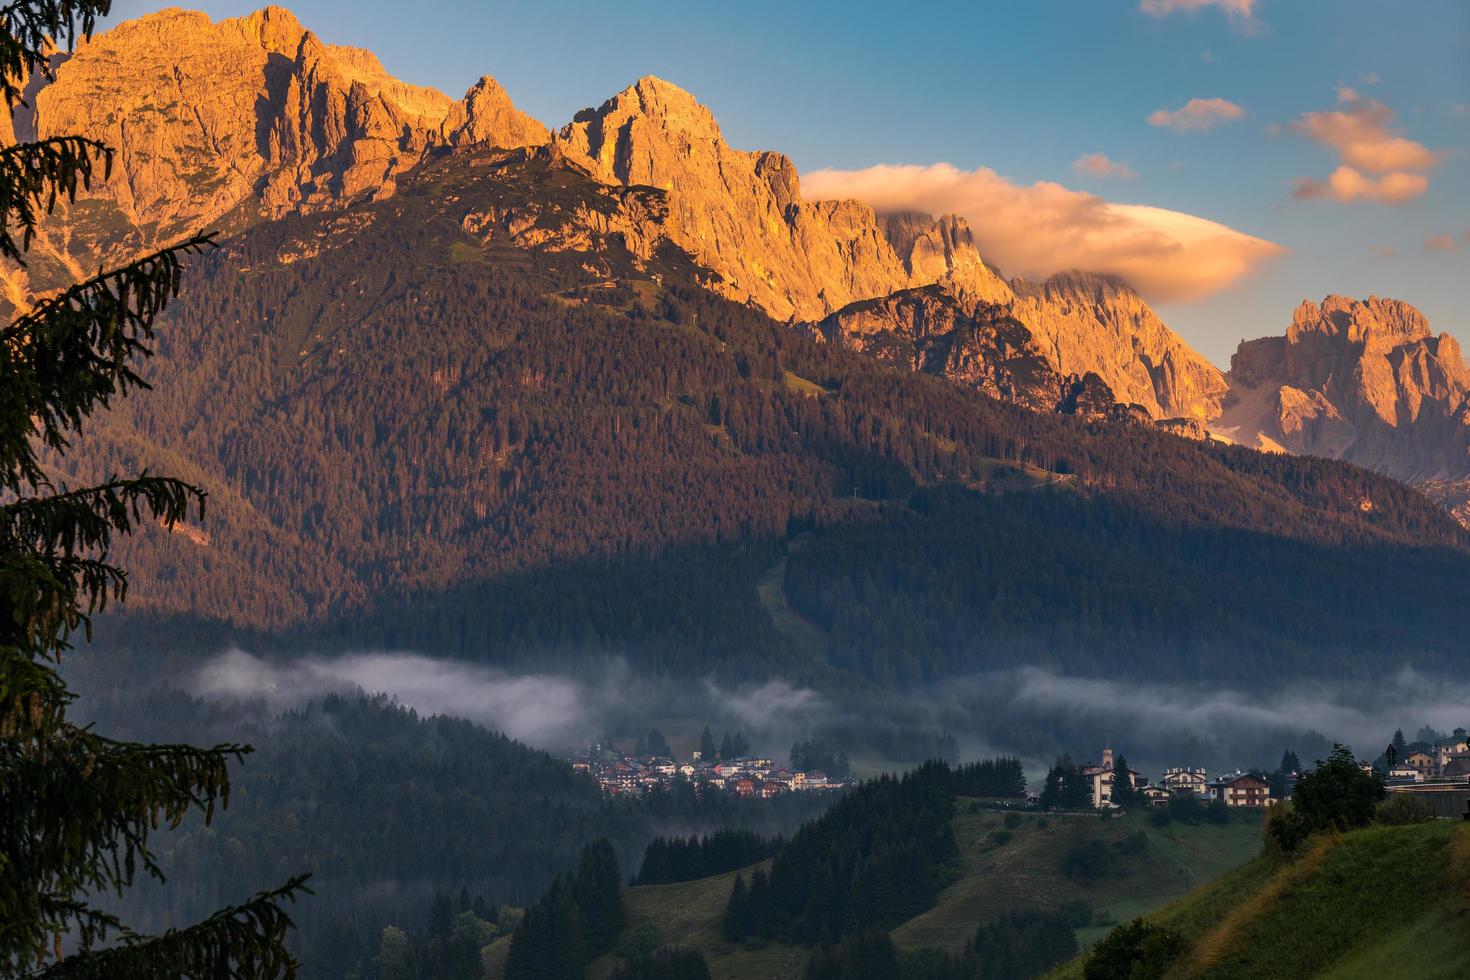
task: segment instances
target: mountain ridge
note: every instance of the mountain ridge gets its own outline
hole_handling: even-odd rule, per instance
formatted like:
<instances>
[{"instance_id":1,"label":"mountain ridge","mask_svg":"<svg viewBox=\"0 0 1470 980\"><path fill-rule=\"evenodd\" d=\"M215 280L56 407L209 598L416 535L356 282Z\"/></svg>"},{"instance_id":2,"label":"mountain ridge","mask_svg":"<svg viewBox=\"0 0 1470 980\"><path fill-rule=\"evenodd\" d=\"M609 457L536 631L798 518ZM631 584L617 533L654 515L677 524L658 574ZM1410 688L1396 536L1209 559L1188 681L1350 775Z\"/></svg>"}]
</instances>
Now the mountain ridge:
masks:
<instances>
[{"instance_id":1,"label":"mountain ridge","mask_svg":"<svg viewBox=\"0 0 1470 980\"><path fill-rule=\"evenodd\" d=\"M607 190L578 196L565 211L554 201L502 195L488 211L463 215L463 226L483 247L571 255L614 279L628 262L649 267L670 247L689 257L680 275L828 341L881 306L910 318L936 287L959 304L932 306L943 322L968 324L951 338L924 326L923 336L954 354L924 359L931 372L1043 411L1055 402L1090 416L1148 419L1196 437L1202 426L1250 445L1339 456L1424 485L1457 514L1465 509L1464 368L1452 337L1431 338L1417 310L1377 308L1371 338L1402 337L1392 351L1369 350L1353 364L1371 368L1356 389L1341 382L1251 384L1253 368L1275 341L1242 347L1238 376L1232 381L1187 345L1121 279L1063 272L1043 282L1009 281L984 261L964 220L954 215L881 214L856 201L806 201L792 160L775 151L738 151L726 145L713 112L676 85L649 75L554 131L519 111L499 83L485 75L461 100L390 77L372 52L324 43L283 8L269 7L240 18L215 20L174 8L121 24L55 61L55 80L30 83L33 108L19 110L11 123L19 136L80 131L118 145L118 175L45 223L30 267L4 269L4 294L12 307L24 306L33 294L212 223L229 234L291 214L350 210L356 202L390 199L406 174L457 148L502 147L547 160L552 172L575 167ZM1330 362L1335 334L1322 325L1348 310L1300 309L1287 338L1296 361L1315 351ZM871 322L843 344L875 352ZM289 262L321 246L305 241L278 257ZM1031 339L996 329L1006 319L1026 329Z\"/></svg>"},{"instance_id":2,"label":"mountain ridge","mask_svg":"<svg viewBox=\"0 0 1470 980\"><path fill-rule=\"evenodd\" d=\"M282 7L268 7L244 17L221 20L175 8L128 21L92 39L56 65L54 81L37 80L31 109L14 117L21 130L43 136L80 131L118 148L119 178L90 192L46 226L29 270L5 269L4 288L12 306L24 305L30 294L79 277L83 270L127 258L208 224L232 233L259 221L393 195L400 175L445 148L475 143L510 148L548 146L608 185L659 188L669 204L657 223L624 221L625 232L649 240L662 235L713 271L704 285L738 301L753 302L778 319L813 323L850 304L937 283L967 305L1007 303L1037 334L1053 336L1046 354L1061 375L1096 373L1126 402L1141 404L1153 417L1209 415L1213 370L1128 290L1086 305L1033 297L1021 307L1011 284L984 261L964 220L954 215L879 214L858 201L803 200L797 170L784 153L734 150L726 144L713 113L685 89L648 75L553 132L518 110L493 76L484 76L460 100L392 78L370 51L324 43ZM1114 325L1132 317L1149 328L1125 338ZM1076 343L1057 343L1058 331L1081 335Z\"/></svg>"}]
</instances>

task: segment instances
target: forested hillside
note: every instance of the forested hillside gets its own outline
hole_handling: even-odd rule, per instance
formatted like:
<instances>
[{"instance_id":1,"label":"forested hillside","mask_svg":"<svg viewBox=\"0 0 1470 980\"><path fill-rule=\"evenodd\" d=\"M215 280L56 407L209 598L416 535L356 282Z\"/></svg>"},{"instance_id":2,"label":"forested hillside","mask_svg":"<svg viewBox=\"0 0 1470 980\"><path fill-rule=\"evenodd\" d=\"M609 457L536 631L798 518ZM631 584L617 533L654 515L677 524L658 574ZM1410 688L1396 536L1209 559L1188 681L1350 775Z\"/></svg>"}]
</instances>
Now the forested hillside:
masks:
<instances>
[{"instance_id":1,"label":"forested hillside","mask_svg":"<svg viewBox=\"0 0 1470 980\"><path fill-rule=\"evenodd\" d=\"M222 707L162 689L138 703L126 698L94 703L100 724L129 738L249 739L257 749L234 773L229 805L207 828L194 820L160 839L158 850L169 877L166 883L147 882L127 897L131 922L161 930L290 875L310 870L315 895L299 900L293 914L300 928L296 943L313 977L346 976L377 953L385 925L418 932L430 928L434 896L439 892L473 894L481 907L527 906L556 875L574 866L579 852L598 837L610 839L625 867L635 867L647 843L665 833L740 828L764 837L788 834L831 803L823 794L791 794L779 800L747 800L721 793L697 797L688 785L671 792L615 800L604 795L590 777L574 772L568 763L461 719L419 716L382 698L334 697L279 717L250 706Z\"/></svg>"},{"instance_id":2,"label":"forested hillside","mask_svg":"<svg viewBox=\"0 0 1470 980\"><path fill-rule=\"evenodd\" d=\"M985 667L1039 661L1069 668L1247 678L1333 669L1365 674L1385 656L1430 660L1453 653L1470 622L1466 535L1416 492L1348 465L1197 443L1126 423L1092 423L1010 407L937 378L905 374L812 340L698 287L702 273L670 245L640 257L622 232L570 243L556 237L558 213L602 209L611 230L618 208L661 206L654 189L607 190L550 153L449 151L403 180L397 197L338 213L282 219L231 240L195 270L146 372L158 387L119 408L72 454L98 472L164 468L212 489L205 526L144 536L126 555L150 643L255 630L293 646L416 646L501 663L566 661L612 651L659 673L847 668L877 680L911 682ZM820 626L818 642L799 647L759 606L755 585L800 530L817 530L816 543L792 558L784 584L794 610ZM548 246L525 251L496 236L493 217L511 213L545 225Z\"/></svg>"}]
</instances>

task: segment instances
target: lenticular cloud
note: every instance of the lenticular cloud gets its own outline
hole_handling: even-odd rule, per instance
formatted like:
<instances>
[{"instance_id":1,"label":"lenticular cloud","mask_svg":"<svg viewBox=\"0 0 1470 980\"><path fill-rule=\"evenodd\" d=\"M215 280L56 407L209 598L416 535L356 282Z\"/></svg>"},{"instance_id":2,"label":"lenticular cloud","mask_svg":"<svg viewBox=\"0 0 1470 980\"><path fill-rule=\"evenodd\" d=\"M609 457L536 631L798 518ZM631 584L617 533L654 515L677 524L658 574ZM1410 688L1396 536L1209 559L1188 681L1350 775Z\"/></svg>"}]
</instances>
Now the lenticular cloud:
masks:
<instances>
[{"instance_id":1,"label":"lenticular cloud","mask_svg":"<svg viewBox=\"0 0 1470 980\"><path fill-rule=\"evenodd\" d=\"M1051 182L1017 185L988 168L965 171L946 163L927 165L880 165L860 170L819 170L803 178L803 193L807 199L858 198L881 212L908 210L958 214L969 220L982 255L1010 275L1039 278L1070 269L1121 275L1153 302L1184 301L1201 298L1229 287L1285 251L1284 247L1194 215L1141 205L1119 204Z\"/></svg>"}]
</instances>

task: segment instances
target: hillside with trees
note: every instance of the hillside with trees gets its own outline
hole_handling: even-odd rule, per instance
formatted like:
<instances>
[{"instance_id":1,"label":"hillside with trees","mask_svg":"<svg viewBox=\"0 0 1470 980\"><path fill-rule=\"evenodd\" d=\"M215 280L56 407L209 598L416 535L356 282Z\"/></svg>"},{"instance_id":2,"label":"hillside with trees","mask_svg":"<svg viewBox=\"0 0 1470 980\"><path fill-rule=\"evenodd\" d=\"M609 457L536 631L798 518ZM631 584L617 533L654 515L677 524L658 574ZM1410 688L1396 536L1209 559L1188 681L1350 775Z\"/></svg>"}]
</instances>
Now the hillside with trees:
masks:
<instances>
[{"instance_id":1,"label":"hillside with trees","mask_svg":"<svg viewBox=\"0 0 1470 980\"><path fill-rule=\"evenodd\" d=\"M183 646L243 637L262 647L423 647L497 664L572 664L612 653L657 674L837 671L899 685L1019 663L1137 675L1188 671L1195 678L1362 676L1408 657L1425 666L1456 656L1470 618L1467 536L1417 492L1349 465L1190 441L1143 426L1028 412L936 378L905 373L812 339L697 286L703 273L671 245L642 259L613 234L577 250L527 250L465 233L466 216L537 202L562 208L601 207L598 185L550 157L468 148L445 153L406 176L393 199L260 225L198 261L144 375L161 383L92 429L59 469L74 477L165 465L212 491L207 521L129 544L139 616L115 641ZM788 555L784 595L819 637L799 643L762 609L755 585L801 531L815 532L811 545Z\"/></svg>"}]
</instances>

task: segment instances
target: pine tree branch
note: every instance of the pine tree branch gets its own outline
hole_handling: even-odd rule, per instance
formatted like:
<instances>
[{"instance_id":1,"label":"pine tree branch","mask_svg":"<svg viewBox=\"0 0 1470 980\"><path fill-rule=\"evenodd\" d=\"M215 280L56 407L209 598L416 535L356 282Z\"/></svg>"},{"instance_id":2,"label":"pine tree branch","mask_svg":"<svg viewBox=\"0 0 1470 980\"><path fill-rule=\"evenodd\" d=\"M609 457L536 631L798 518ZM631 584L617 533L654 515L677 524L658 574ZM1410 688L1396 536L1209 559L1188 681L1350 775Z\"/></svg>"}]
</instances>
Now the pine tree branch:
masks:
<instances>
[{"instance_id":1,"label":"pine tree branch","mask_svg":"<svg viewBox=\"0 0 1470 980\"><path fill-rule=\"evenodd\" d=\"M102 950L90 950L68 956L26 977L49 980L150 980L161 976L225 978L244 980L295 977L299 965L285 947L285 936L294 924L283 906L301 894L312 894L305 875L293 878L280 888L259 893L240 905L221 910L196 925L149 938L129 933L118 946Z\"/></svg>"},{"instance_id":2,"label":"pine tree branch","mask_svg":"<svg viewBox=\"0 0 1470 980\"><path fill-rule=\"evenodd\" d=\"M30 72L39 69L50 79L52 75L47 55L54 46L72 49L78 37L91 37L98 17L105 17L111 10L111 0L17 0L0 8L0 90L10 108L22 101L24 83Z\"/></svg>"},{"instance_id":3,"label":"pine tree branch","mask_svg":"<svg viewBox=\"0 0 1470 980\"><path fill-rule=\"evenodd\" d=\"M113 478L97 486L67 490L44 497L28 497L0 507L0 547L22 546L47 555L72 555L82 551L108 548L114 533L127 534L143 519L155 520L170 528L188 517L192 503L202 516L207 493L201 488L170 478L152 477L146 473L132 479Z\"/></svg>"},{"instance_id":4,"label":"pine tree branch","mask_svg":"<svg viewBox=\"0 0 1470 980\"><path fill-rule=\"evenodd\" d=\"M179 744L150 745L109 739L64 722L34 728L27 717L0 742L0 811L7 815L0 827L0 907L14 913L0 932L0 963L26 957L51 934L65 932L87 943L92 913L71 896L107 892L122 894L139 872L164 880L149 845L150 835L160 827L176 827L192 812L199 812L208 825L217 807L229 806L229 762L242 760L252 749L239 744L221 744L208 749Z\"/></svg>"},{"instance_id":5,"label":"pine tree branch","mask_svg":"<svg viewBox=\"0 0 1470 980\"><path fill-rule=\"evenodd\" d=\"M42 215L52 213L61 197L74 202L78 188L91 188L96 161L102 160L104 181L110 176L114 152L101 142L80 136L62 136L36 142L14 145L0 150L0 257L25 266L23 252L29 248ZM20 243L16 242L12 227L20 229Z\"/></svg>"},{"instance_id":6,"label":"pine tree branch","mask_svg":"<svg viewBox=\"0 0 1470 980\"><path fill-rule=\"evenodd\" d=\"M0 485L12 486L20 482L44 483L36 457L35 440L58 451L67 448L66 433L79 430L86 415L132 389L149 387L131 366L136 358L149 356L154 322L178 291L184 257L214 245L213 235L199 235L77 284L42 302L0 332Z\"/></svg>"}]
</instances>

